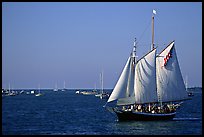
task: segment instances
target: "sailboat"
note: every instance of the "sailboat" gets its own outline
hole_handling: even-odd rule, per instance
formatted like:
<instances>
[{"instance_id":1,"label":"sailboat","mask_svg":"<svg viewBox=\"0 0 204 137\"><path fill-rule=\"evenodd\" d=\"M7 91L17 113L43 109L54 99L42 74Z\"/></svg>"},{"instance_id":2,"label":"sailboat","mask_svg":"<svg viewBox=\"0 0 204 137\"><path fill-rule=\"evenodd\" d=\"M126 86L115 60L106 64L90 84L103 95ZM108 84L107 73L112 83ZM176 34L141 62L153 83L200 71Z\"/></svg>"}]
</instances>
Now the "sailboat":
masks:
<instances>
[{"instance_id":1,"label":"sailboat","mask_svg":"<svg viewBox=\"0 0 204 137\"><path fill-rule=\"evenodd\" d=\"M64 86L62 90L60 91L65 91L66 90L65 85L65 80L64 82Z\"/></svg>"},{"instance_id":2,"label":"sailboat","mask_svg":"<svg viewBox=\"0 0 204 137\"><path fill-rule=\"evenodd\" d=\"M186 90L188 94L188 96L191 96L189 97L194 96L193 92L192 91L188 91L188 77L186 75L186 79L185 84Z\"/></svg>"},{"instance_id":3,"label":"sailboat","mask_svg":"<svg viewBox=\"0 0 204 137\"><path fill-rule=\"evenodd\" d=\"M103 87L103 70L100 74L100 78L101 88L101 92L95 95L95 96L100 98L101 99L108 99L109 95L109 94L104 92Z\"/></svg>"},{"instance_id":4,"label":"sailboat","mask_svg":"<svg viewBox=\"0 0 204 137\"><path fill-rule=\"evenodd\" d=\"M109 95L108 93L104 92L103 85L103 70L100 76L101 80L101 90L100 99L108 99Z\"/></svg>"},{"instance_id":5,"label":"sailboat","mask_svg":"<svg viewBox=\"0 0 204 137\"><path fill-rule=\"evenodd\" d=\"M36 96L42 96L41 92L40 91L40 86L39 84L39 89L37 94L34 95Z\"/></svg>"},{"instance_id":6,"label":"sailboat","mask_svg":"<svg viewBox=\"0 0 204 137\"><path fill-rule=\"evenodd\" d=\"M154 46L154 27L152 30L152 39L151 50L140 58L138 59L136 54L137 42L135 37L133 49L119 78L105 106L109 111L115 113L117 116L119 121L130 120L142 121L161 120L172 120L176 114L176 110L180 107L184 100L189 99L187 94L182 76L177 58L175 46L175 41L170 42L170 44L162 51L158 54L156 54L157 50ZM156 12L153 9L152 24L154 24L154 16Z\"/></svg>"},{"instance_id":7,"label":"sailboat","mask_svg":"<svg viewBox=\"0 0 204 137\"><path fill-rule=\"evenodd\" d=\"M9 84L9 94L7 95L11 96L15 96L16 94L17 93L13 90L10 91L10 82Z\"/></svg>"},{"instance_id":8,"label":"sailboat","mask_svg":"<svg viewBox=\"0 0 204 137\"><path fill-rule=\"evenodd\" d=\"M57 84L56 82L55 86L56 87L52 90L56 92L58 91Z\"/></svg>"}]
</instances>

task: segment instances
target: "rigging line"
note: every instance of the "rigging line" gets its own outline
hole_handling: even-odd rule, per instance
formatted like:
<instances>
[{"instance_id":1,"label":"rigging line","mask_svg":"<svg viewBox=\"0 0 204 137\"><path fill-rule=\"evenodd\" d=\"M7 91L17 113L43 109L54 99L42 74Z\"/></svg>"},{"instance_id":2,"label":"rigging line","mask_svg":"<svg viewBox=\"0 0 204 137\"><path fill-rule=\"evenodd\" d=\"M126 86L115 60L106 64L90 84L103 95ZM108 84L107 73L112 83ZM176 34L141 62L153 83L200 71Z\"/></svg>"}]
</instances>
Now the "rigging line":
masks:
<instances>
[{"instance_id":1,"label":"rigging line","mask_svg":"<svg viewBox=\"0 0 204 137\"><path fill-rule=\"evenodd\" d=\"M150 26L151 22L151 20L149 20L149 22L146 27L145 29L139 38L138 41L139 42L146 31L149 26Z\"/></svg>"},{"instance_id":2,"label":"rigging line","mask_svg":"<svg viewBox=\"0 0 204 137\"><path fill-rule=\"evenodd\" d=\"M107 101L105 105L102 106L105 108L108 102Z\"/></svg>"}]
</instances>

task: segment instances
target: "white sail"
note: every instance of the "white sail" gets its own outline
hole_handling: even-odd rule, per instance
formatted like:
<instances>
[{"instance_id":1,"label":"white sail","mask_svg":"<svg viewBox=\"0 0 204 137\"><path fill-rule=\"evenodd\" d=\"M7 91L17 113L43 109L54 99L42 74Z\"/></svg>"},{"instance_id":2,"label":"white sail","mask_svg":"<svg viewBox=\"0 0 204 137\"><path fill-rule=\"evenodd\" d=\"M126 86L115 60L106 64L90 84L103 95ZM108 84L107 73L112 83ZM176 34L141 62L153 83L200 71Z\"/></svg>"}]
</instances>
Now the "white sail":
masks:
<instances>
[{"instance_id":1,"label":"white sail","mask_svg":"<svg viewBox=\"0 0 204 137\"><path fill-rule=\"evenodd\" d=\"M179 66L174 45L174 41L173 40L158 56L157 54L156 60L157 72L156 70L157 76L157 89L159 100L163 102L176 101L187 99L187 94L181 72Z\"/></svg>"},{"instance_id":2,"label":"white sail","mask_svg":"<svg viewBox=\"0 0 204 137\"><path fill-rule=\"evenodd\" d=\"M132 76L135 76L130 73L134 73L133 59L134 59L133 57L129 57L125 66L121 74L119 79L114 88L114 89L107 102L109 102L119 99L117 105L130 104L131 104L135 102L133 101L129 98L132 94L133 92L134 94L133 86L134 82L131 80L133 79ZM133 87L130 87L131 86Z\"/></svg>"},{"instance_id":3,"label":"white sail","mask_svg":"<svg viewBox=\"0 0 204 137\"><path fill-rule=\"evenodd\" d=\"M156 49L154 49L151 51L139 60L138 61L135 68L135 98L136 104L140 104L147 103L156 102L158 101L156 89Z\"/></svg>"},{"instance_id":4,"label":"white sail","mask_svg":"<svg viewBox=\"0 0 204 137\"><path fill-rule=\"evenodd\" d=\"M127 87L125 91L126 91L125 94L125 98L122 98L118 99L117 104L118 105L123 105L134 104L135 102L135 100L134 95L135 97L134 90L134 85L135 69L135 56L133 55L130 60L129 75L128 73Z\"/></svg>"}]
</instances>

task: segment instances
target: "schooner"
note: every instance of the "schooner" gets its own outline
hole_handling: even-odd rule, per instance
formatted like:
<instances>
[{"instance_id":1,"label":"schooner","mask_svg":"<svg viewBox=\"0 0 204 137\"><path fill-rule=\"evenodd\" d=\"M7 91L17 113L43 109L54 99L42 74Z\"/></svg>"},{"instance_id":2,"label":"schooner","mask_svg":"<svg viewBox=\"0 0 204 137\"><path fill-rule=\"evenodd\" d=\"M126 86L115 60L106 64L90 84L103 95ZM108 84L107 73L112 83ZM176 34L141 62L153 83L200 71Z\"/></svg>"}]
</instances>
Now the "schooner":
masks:
<instances>
[{"instance_id":1,"label":"schooner","mask_svg":"<svg viewBox=\"0 0 204 137\"><path fill-rule=\"evenodd\" d=\"M174 118L176 114L176 110L184 100L188 99L188 97L180 69L176 53L175 45L175 41L170 42L170 43L164 50L157 54L157 50L154 45L154 16L157 12L153 9L152 22L152 39L151 50L142 57L138 59L136 49L137 43L135 38L133 49L114 88L106 104L106 106L109 111L114 112L117 116L119 121L126 120L170 120ZM115 105L112 107L108 106L107 104L111 104L111 102Z\"/></svg>"}]
</instances>

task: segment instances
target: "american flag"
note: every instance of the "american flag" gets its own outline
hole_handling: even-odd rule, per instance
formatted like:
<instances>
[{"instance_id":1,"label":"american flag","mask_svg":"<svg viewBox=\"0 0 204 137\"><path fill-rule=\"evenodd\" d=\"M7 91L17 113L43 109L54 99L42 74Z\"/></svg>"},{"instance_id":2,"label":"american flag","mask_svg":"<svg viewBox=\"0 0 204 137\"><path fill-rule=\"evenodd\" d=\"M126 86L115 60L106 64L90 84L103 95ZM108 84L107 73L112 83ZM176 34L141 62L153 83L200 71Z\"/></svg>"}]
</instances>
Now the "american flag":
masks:
<instances>
[{"instance_id":1,"label":"american flag","mask_svg":"<svg viewBox=\"0 0 204 137\"><path fill-rule=\"evenodd\" d=\"M164 58L164 66L166 66L168 61L169 61L170 58L172 58L172 48Z\"/></svg>"}]
</instances>

